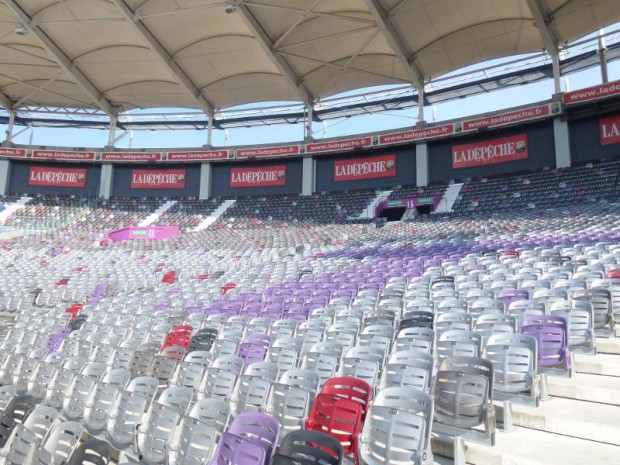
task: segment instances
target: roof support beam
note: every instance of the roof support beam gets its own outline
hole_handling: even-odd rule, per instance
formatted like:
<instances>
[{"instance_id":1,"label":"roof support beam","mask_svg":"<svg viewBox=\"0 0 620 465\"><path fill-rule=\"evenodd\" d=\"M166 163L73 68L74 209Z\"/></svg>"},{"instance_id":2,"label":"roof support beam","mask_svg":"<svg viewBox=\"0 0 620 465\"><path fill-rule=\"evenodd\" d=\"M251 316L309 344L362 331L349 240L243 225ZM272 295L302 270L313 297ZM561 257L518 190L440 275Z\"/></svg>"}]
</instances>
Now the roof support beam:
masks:
<instances>
[{"instance_id":1,"label":"roof support beam","mask_svg":"<svg viewBox=\"0 0 620 465\"><path fill-rule=\"evenodd\" d=\"M543 10L540 0L526 0L536 26L540 34L547 52L553 55L559 54L558 41L549 25L548 15Z\"/></svg>"},{"instance_id":2,"label":"roof support beam","mask_svg":"<svg viewBox=\"0 0 620 465\"><path fill-rule=\"evenodd\" d=\"M417 66L413 57L411 57L403 39L399 33L390 21L386 13L376 0L364 0L373 18L400 62L410 78L412 83L418 90L422 88L424 84L424 76L422 70Z\"/></svg>"},{"instance_id":3,"label":"roof support beam","mask_svg":"<svg viewBox=\"0 0 620 465\"><path fill-rule=\"evenodd\" d=\"M298 76L285 58L275 53L274 47L273 43L261 25L248 8L246 4L243 2L237 6L237 12L244 21L266 54L282 75L296 90L299 97L305 104L312 105L314 101L312 94L303 84L301 77Z\"/></svg>"},{"instance_id":4,"label":"roof support beam","mask_svg":"<svg viewBox=\"0 0 620 465\"><path fill-rule=\"evenodd\" d=\"M5 110L10 111L12 110L12 106L13 106L9 98L2 92L0 92L0 104Z\"/></svg>"},{"instance_id":5,"label":"roof support beam","mask_svg":"<svg viewBox=\"0 0 620 465\"><path fill-rule=\"evenodd\" d=\"M3 0L6 5L19 19L24 25L28 27L39 40L43 46L52 56L61 69L66 73L70 75L76 80L78 87L101 109L108 115L112 115L117 113L117 109L110 104L105 97L65 54L32 19L17 3L15 0Z\"/></svg>"},{"instance_id":6,"label":"roof support beam","mask_svg":"<svg viewBox=\"0 0 620 465\"><path fill-rule=\"evenodd\" d=\"M112 0L112 3L116 5L126 20L146 43L151 50L158 58L160 62L166 69L194 99L202 110L209 116L214 115L214 107L201 92L188 76L172 58L156 38L127 5L124 0Z\"/></svg>"}]
</instances>

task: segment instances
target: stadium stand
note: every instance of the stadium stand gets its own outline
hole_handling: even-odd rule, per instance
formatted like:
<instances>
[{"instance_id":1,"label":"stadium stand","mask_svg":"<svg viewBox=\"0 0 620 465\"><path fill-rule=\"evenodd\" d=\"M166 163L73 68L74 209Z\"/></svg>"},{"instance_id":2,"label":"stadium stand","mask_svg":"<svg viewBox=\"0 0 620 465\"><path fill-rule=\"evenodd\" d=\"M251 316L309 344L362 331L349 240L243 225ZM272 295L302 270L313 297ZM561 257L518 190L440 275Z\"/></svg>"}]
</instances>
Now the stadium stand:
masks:
<instances>
[{"instance_id":1,"label":"stadium stand","mask_svg":"<svg viewBox=\"0 0 620 465\"><path fill-rule=\"evenodd\" d=\"M302 454L330 463L487 463L507 457L523 460L513 442L544 436L548 444L530 443L536 453L570 447L575 441L597 462L618 451L617 427L599 423L604 413L619 410L618 355L620 348L616 335L620 225L615 162L603 163L467 182L454 214L431 215L378 228L371 224L337 224L344 214L359 212L376 196L373 190L301 197L245 198L218 223L230 226L224 231L217 227L161 241L85 242L85 231L99 237L108 227L133 224L159 208L165 199L134 200L118 198L93 204L85 198L37 197L28 206L32 211L53 213L66 227L12 239L3 244L0 264L12 272L2 275L0 369L2 413L2 460L6 463L84 463L108 463L298 463ZM181 199L160 223L191 227L196 216L211 213L222 200ZM441 193L445 184L418 190L406 187L394 195ZM341 205L341 211L317 211L316 205ZM562 205L547 200L551 192L560 192ZM289 221L298 208L304 213ZM255 219L264 227L250 227Z\"/></svg>"}]
</instances>

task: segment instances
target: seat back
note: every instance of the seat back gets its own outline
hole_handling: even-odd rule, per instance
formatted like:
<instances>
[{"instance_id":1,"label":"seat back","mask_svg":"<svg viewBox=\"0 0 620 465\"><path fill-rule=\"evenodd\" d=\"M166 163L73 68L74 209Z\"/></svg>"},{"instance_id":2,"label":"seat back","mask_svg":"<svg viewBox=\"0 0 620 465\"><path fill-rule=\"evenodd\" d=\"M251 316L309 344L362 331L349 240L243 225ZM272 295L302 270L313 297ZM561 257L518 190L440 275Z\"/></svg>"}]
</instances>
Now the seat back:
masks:
<instances>
[{"instance_id":1,"label":"seat back","mask_svg":"<svg viewBox=\"0 0 620 465\"><path fill-rule=\"evenodd\" d=\"M322 432L314 431L298 430L288 434L284 440L277 454L273 458L272 465L286 465L294 463L297 460L305 465L340 465L344 457L344 451L342 446L339 441L330 435Z\"/></svg>"}]
</instances>

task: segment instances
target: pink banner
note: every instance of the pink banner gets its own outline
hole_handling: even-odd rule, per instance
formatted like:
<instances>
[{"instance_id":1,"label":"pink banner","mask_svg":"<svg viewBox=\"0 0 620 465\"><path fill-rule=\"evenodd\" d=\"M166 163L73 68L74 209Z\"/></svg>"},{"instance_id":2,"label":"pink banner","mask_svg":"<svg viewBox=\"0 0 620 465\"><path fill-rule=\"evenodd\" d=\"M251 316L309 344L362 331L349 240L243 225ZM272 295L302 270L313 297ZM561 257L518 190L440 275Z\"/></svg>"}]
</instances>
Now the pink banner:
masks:
<instances>
[{"instance_id":1,"label":"pink banner","mask_svg":"<svg viewBox=\"0 0 620 465\"><path fill-rule=\"evenodd\" d=\"M334 163L334 181L338 182L391 177L396 176L396 155L387 155L344 160L336 160Z\"/></svg>"},{"instance_id":2,"label":"pink banner","mask_svg":"<svg viewBox=\"0 0 620 465\"><path fill-rule=\"evenodd\" d=\"M460 145L454 145L452 148L452 165L453 169L458 169L491 164L501 163L528 158L527 134L521 134L516 136L507 137L486 141Z\"/></svg>"}]
</instances>

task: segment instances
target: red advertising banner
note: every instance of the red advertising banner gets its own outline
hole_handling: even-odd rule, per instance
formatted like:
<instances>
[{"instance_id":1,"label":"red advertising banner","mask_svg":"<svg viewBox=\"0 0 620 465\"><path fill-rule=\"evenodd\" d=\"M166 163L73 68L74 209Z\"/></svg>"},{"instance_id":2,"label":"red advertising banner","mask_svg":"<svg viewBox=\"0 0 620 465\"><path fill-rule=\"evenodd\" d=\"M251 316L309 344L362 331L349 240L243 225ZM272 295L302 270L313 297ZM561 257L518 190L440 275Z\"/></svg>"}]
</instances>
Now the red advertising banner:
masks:
<instances>
[{"instance_id":1,"label":"red advertising banner","mask_svg":"<svg viewBox=\"0 0 620 465\"><path fill-rule=\"evenodd\" d=\"M349 150L362 147L368 147L372 145L372 137L363 137L365 138L360 138L328 142L324 142L308 144L304 147L307 153L316 153Z\"/></svg>"},{"instance_id":2,"label":"red advertising banner","mask_svg":"<svg viewBox=\"0 0 620 465\"><path fill-rule=\"evenodd\" d=\"M28 185L45 186L68 187L85 187L86 183L86 169L78 168L67 168L43 167L31 166L28 181Z\"/></svg>"},{"instance_id":3,"label":"red advertising banner","mask_svg":"<svg viewBox=\"0 0 620 465\"><path fill-rule=\"evenodd\" d=\"M162 154L159 152L103 152L101 155L101 160L106 161L122 161L133 162L156 161L160 161L162 158Z\"/></svg>"},{"instance_id":4,"label":"red advertising banner","mask_svg":"<svg viewBox=\"0 0 620 465\"><path fill-rule=\"evenodd\" d=\"M63 151L41 150L33 150L32 154L32 158L37 159L44 159L67 160L78 161L91 160L95 159L95 152L83 152Z\"/></svg>"},{"instance_id":5,"label":"red advertising banner","mask_svg":"<svg viewBox=\"0 0 620 465\"><path fill-rule=\"evenodd\" d=\"M131 175L131 189L181 189L185 188L186 174L186 169L133 169Z\"/></svg>"},{"instance_id":6,"label":"red advertising banner","mask_svg":"<svg viewBox=\"0 0 620 465\"><path fill-rule=\"evenodd\" d=\"M601 145L608 145L620 143L620 115L616 115L609 117L603 118L599 120L600 137L600 141Z\"/></svg>"},{"instance_id":7,"label":"red advertising banner","mask_svg":"<svg viewBox=\"0 0 620 465\"><path fill-rule=\"evenodd\" d=\"M577 103L581 103L620 94L620 80L608 83L565 93L563 96L563 102L568 105Z\"/></svg>"},{"instance_id":8,"label":"red advertising banner","mask_svg":"<svg viewBox=\"0 0 620 465\"><path fill-rule=\"evenodd\" d=\"M449 135L454 133L454 124L447 124L444 125L419 129L396 133L387 134L379 136L379 144L393 144L410 142Z\"/></svg>"},{"instance_id":9,"label":"red advertising banner","mask_svg":"<svg viewBox=\"0 0 620 465\"><path fill-rule=\"evenodd\" d=\"M396 155L387 155L344 160L336 160L334 163L334 181L337 182L392 177L396 175Z\"/></svg>"},{"instance_id":10,"label":"red advertising banner","mask_svg":"<svg viewBox=\"0 0 620 465\"><path fill-rule=\"evenodd\" d=\"M230 173L230 187L234 188L272 186L282 186L286 184L286 165L277 165L277 166L250 168L231 168Z\"/></svg>"},{"instance_id":11,"label":"red advertising banner","mask_svg":"<svg viewBox=\"0 0 620 465\"><path fill-rule=\"evenodd\" d=\"M467 131L471 131L482 128L487 128L506 125L516 123L547 117L553 112L560 112L559 104L556 103L555 105L551 104L540 105L522 109L506 113L464 121L461 123L455 123L455 132Z\"/></svg>"},{"instance_id":12,"label":"red advertising banner","mask_svg":"<svg viewBox=\"0 0 620 465\"><path fill-rule=\"evenodd\" d=\"M0 146L0 157L22 158L26 157L26 154L27 150L25 149L5 148L1 148Z\"/></svg>"},{"instance_id":13,"label":"red advertising banner","mask_svg":"<svg viewBox=\"0 0 620 465\"><path fill-rule=\"evenodd\" d=\"M292 145L290 146L283 146L259 148L239 149L236 152L236 158L260 158L277 157L294 155L298 155L300 152L300 145Z\"/></svg>"},{"instance_id":14,"label":"red advertising banner","mask_svg":"<svg viewBox=\"0 0 620 465\"><path fill-rule=\"evenodd\" d=\"M216 160L227 159L229 154L228 150L221 150L219 151L207 151L185 152L169 152L167 155L167 160L174 161L195 161L212 160Z\"/></svg>"},{"instance_id":15,"label":"red advertising banner","mask_svg":"<svg viewBox=\"0 0 620 465\"><path fill-rule=\"evenodd\" d=\"M452 148L452 169L458 169L500 163L524 159L528 158L527 134L520 134L520 135L461 145L454 145Z\"/></svg>"}]
</instances>

